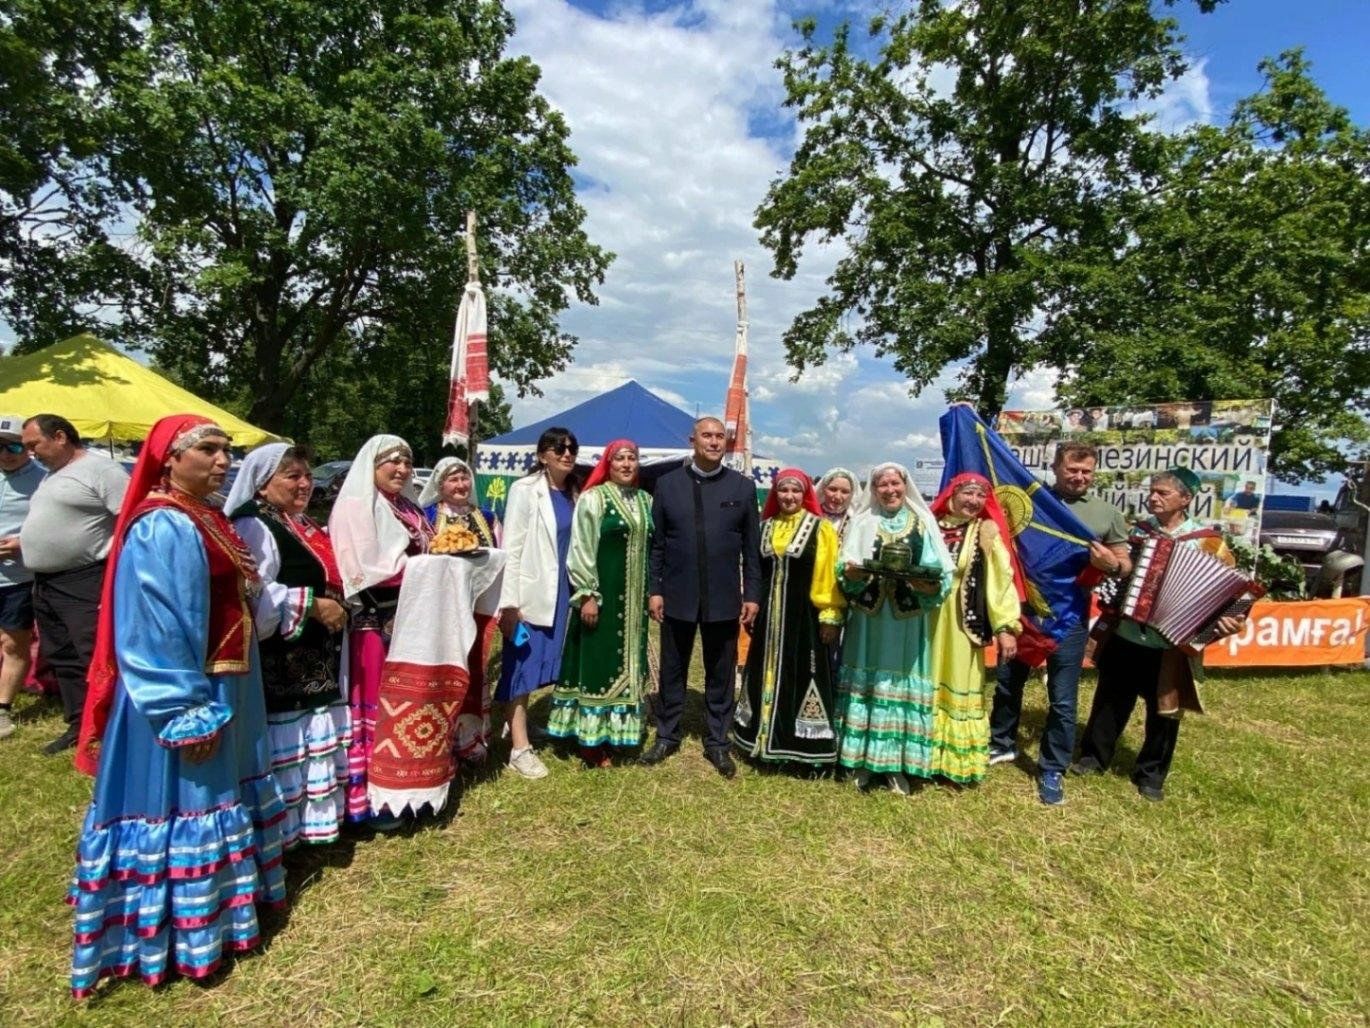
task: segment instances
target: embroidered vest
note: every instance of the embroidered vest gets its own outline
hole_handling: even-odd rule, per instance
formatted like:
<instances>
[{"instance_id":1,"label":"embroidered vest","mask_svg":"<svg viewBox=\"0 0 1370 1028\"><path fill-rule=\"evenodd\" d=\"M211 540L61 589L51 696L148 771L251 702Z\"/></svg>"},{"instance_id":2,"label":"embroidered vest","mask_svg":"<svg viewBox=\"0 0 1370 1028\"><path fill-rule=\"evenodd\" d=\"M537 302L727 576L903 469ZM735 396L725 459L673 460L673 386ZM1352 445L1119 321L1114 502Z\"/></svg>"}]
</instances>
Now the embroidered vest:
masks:
<instances>
[{"instance_id":1,"label":"embroidered vest","mask_svg":"<svg viewBox=\"0 0 1370 1028\"><path fill-rule=\"evenodd\" d=\"M248 589L260 586L253 561L244 544L222 512L176 491L152 492L133 512L130 522L156 509L175 509L188 516L200 535L205 548L209 572L209 628L205 670L209 674L245 674L250 667L253 620L247 600Z\"/></svg>"}]
</instances>

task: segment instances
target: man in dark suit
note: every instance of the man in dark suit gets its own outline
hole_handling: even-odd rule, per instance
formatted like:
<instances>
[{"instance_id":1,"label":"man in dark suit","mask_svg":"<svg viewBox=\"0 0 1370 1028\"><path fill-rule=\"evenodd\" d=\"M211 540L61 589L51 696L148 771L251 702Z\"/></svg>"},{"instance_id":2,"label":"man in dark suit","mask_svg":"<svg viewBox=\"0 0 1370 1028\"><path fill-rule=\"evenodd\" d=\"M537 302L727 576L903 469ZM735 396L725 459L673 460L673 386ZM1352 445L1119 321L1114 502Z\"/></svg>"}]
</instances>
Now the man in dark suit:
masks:
<instances>
[{"instance_id":1,"label":"man in dark suit","mask_svg":"<svg viewBox=\"0 0 1370 1028\"><path fill-rule=\"evenodd\" d=\"M696 420L691 437L694 453L690 463L659 478L653 498L653 532L649 563L649 614L661 624L660 688L656 703L657 739L641 758L643 763L658 764L679 750L681 738L680 720L685 701L686 675L697 633L701 636L707 714L706 757L724 777L732 778L737 770L729 754L728 731L734 710L738 623L749 628L757 614L760 583L759 517L753 483L747 477L722 466L726 432L720 419L707 417Z\"/></svg>"}]
</instances>

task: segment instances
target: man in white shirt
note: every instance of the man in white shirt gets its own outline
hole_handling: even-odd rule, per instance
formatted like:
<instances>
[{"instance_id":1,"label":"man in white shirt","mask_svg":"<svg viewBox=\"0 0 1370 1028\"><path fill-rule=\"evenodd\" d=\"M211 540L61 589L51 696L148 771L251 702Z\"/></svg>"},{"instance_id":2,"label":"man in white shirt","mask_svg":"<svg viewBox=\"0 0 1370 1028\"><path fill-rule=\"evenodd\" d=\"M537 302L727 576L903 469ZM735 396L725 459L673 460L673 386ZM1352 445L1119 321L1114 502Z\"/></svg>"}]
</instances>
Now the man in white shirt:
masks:
<instances>
[{"instance_id":1,"label":"man in white shirt","mask_svg":"<svg viewBox=\"0 0 1370 1028\"><path fill-rule=\"evenodd\" d=\"M19 536L24 563L34 576L33 600L41 653L58 680L67 728L43 750L52 756L76 745L86 693L86 675L92 658L101 587L116 520L128 482L128 474L114 461L84 449L73 425L60 415L40 414L29 418L22 427L22 442L30 454L42 462L49 472L32 499L29 512Z\"/></svg>"}]
</instances>

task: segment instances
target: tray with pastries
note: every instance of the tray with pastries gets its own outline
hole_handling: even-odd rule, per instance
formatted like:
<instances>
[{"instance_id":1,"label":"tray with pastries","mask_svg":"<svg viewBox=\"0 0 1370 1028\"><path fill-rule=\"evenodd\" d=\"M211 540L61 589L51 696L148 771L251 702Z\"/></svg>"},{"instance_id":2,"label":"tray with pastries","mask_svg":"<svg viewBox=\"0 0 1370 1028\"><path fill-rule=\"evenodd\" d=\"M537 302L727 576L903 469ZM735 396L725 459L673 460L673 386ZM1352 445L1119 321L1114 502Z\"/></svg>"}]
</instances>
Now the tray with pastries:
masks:
<instances>
[{"instance_id":1,"label":"tray with pastries","mask_svg":"<svg viewBox=\"0 0 1370 1028\"><path fill-rule=\"evenodd\" d=\"M428 547L427 553L437 555L462 556L469 557L486 553L486 548L482 546L479 536L466 527L459 525L447 525L433 538Z\"/></svg>"}]
</instances>

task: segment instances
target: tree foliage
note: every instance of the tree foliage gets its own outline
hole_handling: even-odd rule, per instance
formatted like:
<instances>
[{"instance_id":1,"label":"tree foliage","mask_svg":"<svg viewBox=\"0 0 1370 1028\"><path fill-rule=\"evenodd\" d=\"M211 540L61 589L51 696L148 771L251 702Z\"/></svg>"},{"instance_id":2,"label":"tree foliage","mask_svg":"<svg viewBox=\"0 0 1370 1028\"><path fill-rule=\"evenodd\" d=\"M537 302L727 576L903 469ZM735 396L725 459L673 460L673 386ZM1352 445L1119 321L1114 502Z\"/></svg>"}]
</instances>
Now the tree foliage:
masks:
<instances>
[{"instance_id":1,"label":"tree foliage","mask_svg":"<svg viewBox=\"0 0 1370 1028\"><path fill-rule=\"evenodd\" d=\"M1040 320L1063 288L1054 253L1063 245L1092 249L1121 245L1126 229L1119 217L1138 188L1161 173L1166 147L1135 108L1183 71L1174 21L1156 15L1149 0L1077 0L1067 3L1023 3L1018 0L916 1L905 15L871 22L869 48L855 46L845 25L826 46L815 42L815 23L801 24L805 45L780 59L787 95L805 132L786 175L773 183L755 221L780 277L793 277L808 242L840 242L843 254L827 281L828 292L797 318L784 336L788 359L798 370L823 360L827 349L870 344L921 389L949 364L962 364L961 392L987 414L1001 408L1010 374L1044 360Z\"/></svg>"},{"instance_id":2,"label":"tree foliage","mask_svg":"<svg viewBox=\"0 0 1370 1028\"><path fill-rule=\"evenodd\" d=\"M1266 87L1237 104L1226 127L1199 126L1169 141L1172 151L1160 190L1135 212L1129 245L1120 253L1073 254L1070 265L1080 273L1054 324L1052 341L1065 399L1075 404L1274 397L1278 422L1272 445L1274 472L1289 482L1343 470L1345 442L1370 441L1365 418L1370 411L1370 133L1353 125L1346 111L1330 103L1310 77L1308 64L1297 50L1261 63Z\"/></svg>"},{"instance_id":3,"label":"tree foliage","mask_svg":"<svg viewBox=\"0 0 1370 1028\"><path fill-rule=\"evenodd\" d=\"M576 341L558 331L558 317L573 297L588 303L612 256L587 240L569 169L575 164L564 121L537 91L539 71L529 59L503 55L514 22L495 0L151 0L112 5L123 42L112 59L84 64L63 102L99 120L92 165L116 191L137 242L120 248L136 266L97 296L119 303L120 318L108 331L149 350L160 365L272 430L307 423L327 393L360 398L370 390L390 391L397 412L432 394L427 380L446 377L452 318L466 272L462 235L466 209L479 213L480 260L490 308L492 368L521 391L565 364Z\"/></svg>"},{"instance_id":4,"label":"tree foliage","mask_svg":"<svg viewBox=\"0 0 1370 1028\"><path fill-rule=\"evenodd\" d=\"M380 431L396 434L410 442L417 464L431 466L446 452L439 439L445 422L449 392L449 354L440 341L425 348L414 347L408 339L384 330L361 345L339 348L325 357L300 386L296 402L288 409L283 431L293 438L308 438L322 460L351 458L367 438ZM500 383L494 382L490 401L478 405L477 440L483 440L512 429L510 407Z\"/></svg>"},{"instance_id":5,"label":"tree foliage","mask_svg":"<svg viewBox=\"0 0 1370 1028\"><path fill-rule=\"evenodd\" d=\"M93 85L128 42L129 32L107 0L0 0L0 314L21 338L51 342L86 328L87 316L77 310L92 303L112 308L131 298L137 282L137 267L108 236L108 224L117 217L122 194L109 177L107 155L101 147L109 132L103 107L92 102Z\"/></svg>"}]
</instances>

